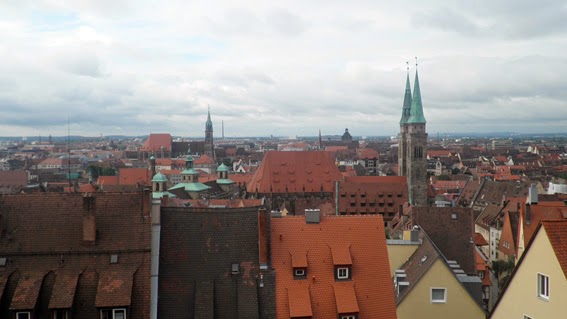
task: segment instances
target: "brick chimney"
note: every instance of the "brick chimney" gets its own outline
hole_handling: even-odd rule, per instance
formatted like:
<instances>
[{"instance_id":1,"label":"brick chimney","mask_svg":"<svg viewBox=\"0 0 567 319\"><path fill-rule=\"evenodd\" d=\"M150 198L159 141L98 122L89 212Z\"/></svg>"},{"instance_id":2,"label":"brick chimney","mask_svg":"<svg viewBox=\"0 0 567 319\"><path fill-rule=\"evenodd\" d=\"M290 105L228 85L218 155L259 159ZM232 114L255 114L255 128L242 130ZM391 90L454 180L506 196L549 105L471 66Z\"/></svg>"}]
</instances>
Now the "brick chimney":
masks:
<instances>
[{"instance_id":1,"label":"brick chimney","mask_svg":"<svg viewBox=\"0 0 567 319\"><path fill-rule=\"evenodd\" d=\"M96 244L96 206L95 197L89 194L85 194L83 198L83 216L82 220L83 228L83 245L92 246Z\"/></svg>"}]
</instances>

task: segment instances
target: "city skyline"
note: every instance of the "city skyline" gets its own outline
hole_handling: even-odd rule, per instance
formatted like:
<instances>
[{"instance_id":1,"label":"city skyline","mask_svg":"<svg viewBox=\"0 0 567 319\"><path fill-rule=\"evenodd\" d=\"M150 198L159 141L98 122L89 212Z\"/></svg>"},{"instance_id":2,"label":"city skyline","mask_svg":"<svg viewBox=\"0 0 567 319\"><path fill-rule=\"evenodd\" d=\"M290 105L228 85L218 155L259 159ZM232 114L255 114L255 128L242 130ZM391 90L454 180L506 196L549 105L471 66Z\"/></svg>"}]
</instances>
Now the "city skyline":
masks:
<instances>
[{"instance_id":1,"label":"city skyline","mask_svg":"<svg viewBox=\"0 0 567 319\"><path fill-rule=\"evenodd\" d=\"M407 61L412 82L415 70L414 57L418 57L424 111L430 134L481 132L563 133L567 118L564 74L567 70L567 59L561 56L567 46L567 7L559 1L518 1L512 6L487 2L480 6L463 2L448 5L438 1L424 3L363 1L355 4L330 1L322 5L292 1L277 5L251 1L235 6L232 2L192 3L169 1L160 6L128 1L98 1L94 3L50 0L38 2L25 1L2 4L0 29L5 42L0 57L4 62L0 67L0 136L67 135L67 116L72 135L146 135L153 131L185 136L203 136L209 104L216 138L220 137L222 120L225 125L225 136L315 136L320 128L324 135L340 135L346 126L356 136L388 136L398 134L402 107Z\"/></svg>"}]
</instances>

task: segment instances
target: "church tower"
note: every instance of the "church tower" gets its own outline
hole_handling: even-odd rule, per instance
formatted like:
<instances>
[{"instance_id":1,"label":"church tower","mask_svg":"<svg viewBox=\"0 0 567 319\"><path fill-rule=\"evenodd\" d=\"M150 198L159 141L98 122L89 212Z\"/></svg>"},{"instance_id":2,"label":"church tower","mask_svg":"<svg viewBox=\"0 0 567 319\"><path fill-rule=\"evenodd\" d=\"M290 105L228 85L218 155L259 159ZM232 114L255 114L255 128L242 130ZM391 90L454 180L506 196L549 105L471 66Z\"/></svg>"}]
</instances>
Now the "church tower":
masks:
<instances>
[{"instance_id":1,"label":"church tower","mask_svg":"<svg viewBox=\"0 0 567 319\"><path fill-rule=\"evenodd\" d=\"M406 82L406 89L403 108L402 117L400 124L399 145L399 159L398 157L399 175L407 176L411 204L415 206L427 206L427 162L426 158L427 150L427 144L426 121L423 112L418 73L417 68L414 83L413 98L411 95L409 80L409 73Z\"/></svg>"},{"instance_id":2,"label":"church tower","mask_svg":"<svg viewBox=\"0 0 567 319\"><path fill-rule=\"evenodd\" d=\"M214 153L213 132L213 125L211 120L210 111L210 107L208 110L208 115L206 123L205 134L205 140L204 151L205 155L206 155L214 159L215 158Z\"/></svg>"}]
</instances>

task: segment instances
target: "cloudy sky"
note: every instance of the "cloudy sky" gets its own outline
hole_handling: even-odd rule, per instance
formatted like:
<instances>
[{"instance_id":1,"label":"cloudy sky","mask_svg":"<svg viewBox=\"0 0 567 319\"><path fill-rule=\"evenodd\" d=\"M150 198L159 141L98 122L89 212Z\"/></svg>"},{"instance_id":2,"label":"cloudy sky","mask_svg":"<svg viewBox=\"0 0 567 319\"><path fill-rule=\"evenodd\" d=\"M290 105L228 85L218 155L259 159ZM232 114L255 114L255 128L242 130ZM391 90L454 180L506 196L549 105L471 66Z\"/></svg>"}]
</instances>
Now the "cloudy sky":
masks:
<instances>
[{"instance_id":1,"label":"cloudy sky","mask_svg":"<svg viewBox=\"0 0 567 319\"><path fill-rule=\"evenodd\" d=\"M89 136L117 134L134 135L162 132L185 136L203 136L207 105L211 107L216 136L220 136L221 120L225 123L225 136L276 135L316 135L320 127L324 134L341 134L347 126L353 135L389 135L398 132L406 74L406 60L413 64L410 73L413 86L414 56L419 58L419 73L425 113L430 133L515 131L524 133L567 132L567 5L565 1L533 0L498 1L440 0L419 1L337 0L315 1L226 1L34 0L2 0L0 6L0 136L39 135L66 135L69 115L72 134Z\"/></svg>"}]
</instances>

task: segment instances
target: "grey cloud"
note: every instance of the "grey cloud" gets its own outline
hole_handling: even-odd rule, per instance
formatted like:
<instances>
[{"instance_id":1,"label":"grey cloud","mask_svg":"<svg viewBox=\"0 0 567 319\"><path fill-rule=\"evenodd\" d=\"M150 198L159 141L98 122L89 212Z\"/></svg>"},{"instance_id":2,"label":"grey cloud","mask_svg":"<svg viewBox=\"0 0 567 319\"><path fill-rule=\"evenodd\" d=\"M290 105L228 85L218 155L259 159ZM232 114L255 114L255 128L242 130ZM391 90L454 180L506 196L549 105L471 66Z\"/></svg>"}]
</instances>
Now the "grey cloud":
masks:
<instances>
[{"instance_id":1,"label":"grey cloud","mask_svg":"<svg viewBox=\"0 0 567 319\"><path fill-rule=\"evenodd\" d=\"M273 9L267 16L267 20L274 30L284 35L298 35L302 33L306 30L306 24L299 16L295 15L284 9Z\"/></svg>"}]
</instances>

